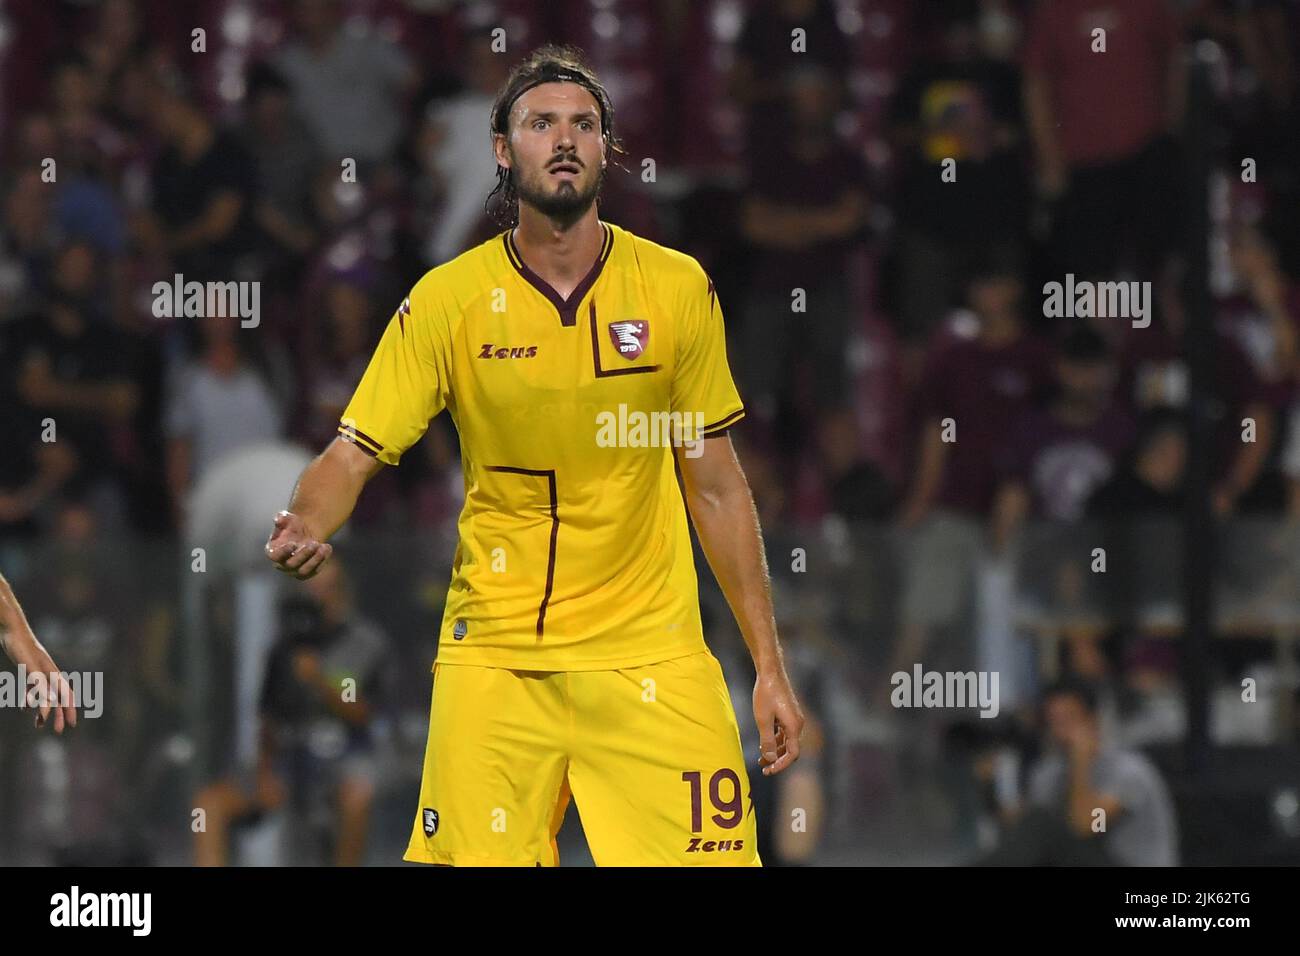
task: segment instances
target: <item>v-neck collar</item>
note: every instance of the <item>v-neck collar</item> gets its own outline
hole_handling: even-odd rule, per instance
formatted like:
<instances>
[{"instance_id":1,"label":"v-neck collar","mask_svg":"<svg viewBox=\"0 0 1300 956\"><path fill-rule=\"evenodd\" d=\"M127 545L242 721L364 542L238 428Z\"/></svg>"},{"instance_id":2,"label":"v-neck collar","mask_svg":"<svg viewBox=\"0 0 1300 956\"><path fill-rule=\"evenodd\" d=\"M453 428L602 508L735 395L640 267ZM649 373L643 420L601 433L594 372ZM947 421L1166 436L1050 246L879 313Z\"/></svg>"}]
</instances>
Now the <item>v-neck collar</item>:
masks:
<instances>
[{"instance_id":1,"label":"v-neck collar","mask_svg":"<svg viewBox=\"0 0 1300 956\"><path fill-rule=\"evenodd\" d=\"M614 233L608 224L601 222L604 238L599 255L588 273L572 291L567 299L563 297L547 282L525 264L513 240L513 227L503 232L503 242L507 257L522 277L547 298L558 311L563 326L575 326L577 310L583 298L598 278L612 251Z\"/></svg>"}]
</instances>

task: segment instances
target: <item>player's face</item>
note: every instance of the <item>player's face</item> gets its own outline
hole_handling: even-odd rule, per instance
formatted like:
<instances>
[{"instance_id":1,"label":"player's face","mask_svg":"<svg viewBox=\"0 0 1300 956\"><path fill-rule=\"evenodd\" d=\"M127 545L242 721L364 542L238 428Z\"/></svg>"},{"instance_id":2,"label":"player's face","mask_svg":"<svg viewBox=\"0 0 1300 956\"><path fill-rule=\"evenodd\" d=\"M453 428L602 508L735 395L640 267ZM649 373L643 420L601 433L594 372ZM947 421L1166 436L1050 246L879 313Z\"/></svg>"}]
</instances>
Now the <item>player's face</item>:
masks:
<instances>
[{"instance_id":1,"label":"player's face","mask_svg":"<svg viewBox=\"0 0 1300 956\"><path fill-rule=\"evenodd\" d=\"M511 114L508 138L497 142L498 161L511 169L520 201L553 218L576 220L589 209L599 191L605 163L605 138L602 133L599 106L594 96L586 89L574 83L559 82L542 84L528 91L517 100Z\"/></svg>"}]
</instances>

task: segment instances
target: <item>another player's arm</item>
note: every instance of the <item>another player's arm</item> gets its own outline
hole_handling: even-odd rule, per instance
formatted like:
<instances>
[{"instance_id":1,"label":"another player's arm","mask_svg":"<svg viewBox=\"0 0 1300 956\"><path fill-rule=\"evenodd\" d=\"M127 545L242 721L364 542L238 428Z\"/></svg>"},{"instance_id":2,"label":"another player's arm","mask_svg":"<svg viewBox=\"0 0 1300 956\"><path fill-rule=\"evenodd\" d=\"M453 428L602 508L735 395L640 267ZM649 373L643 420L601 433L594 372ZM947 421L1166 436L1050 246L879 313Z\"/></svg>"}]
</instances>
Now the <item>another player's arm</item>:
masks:
<instances>
[{"instance_id":1,"label":"another player's arm","mask_svg":"<svg viewBox=\"0 0 1300 956\"><path fill-rule=\"evenodd\" d=\"M786 673L774 618L770 584L757 513L749 487L727 434L701 439L702 453L695 457L678 453L688 508L702 546L753 657L757 675L754 703L765 775L778 773L798 759L804 716Z\"/></svg>"},{"instance_id":2,"label":"another player's arm","mask_svg":"<svg viewBox=\"0 0 1300 956\"><path fill-rule=\"evenodd\" d=\"M274 528L265 548L267 556L277 568L302 580L312 577L332 553L332 546L326 542L350 516L367 481L385 466L345 437L338 437L303 471L293 492L288 509L275 515Z\"/></svg>"},{"instance_id":3,"label":"another player's arm","mask_svg":"<svg viewBox=\"0 0 1300 956\"><path fill-rule=\"evenodd\" d=\"M44 725L52 708L54 712L54 730L61 734L65 726L75 726L77 721L75 704L66 680L46 650L36 638L12 589L4 576L0 573L0 649L17 665L21 665L30 677L39 682L42 692L35 724L38 728ZM54 679L57 685L52 692L48 685L49 675L57 675Z\"/></svg>"}]
</instances>

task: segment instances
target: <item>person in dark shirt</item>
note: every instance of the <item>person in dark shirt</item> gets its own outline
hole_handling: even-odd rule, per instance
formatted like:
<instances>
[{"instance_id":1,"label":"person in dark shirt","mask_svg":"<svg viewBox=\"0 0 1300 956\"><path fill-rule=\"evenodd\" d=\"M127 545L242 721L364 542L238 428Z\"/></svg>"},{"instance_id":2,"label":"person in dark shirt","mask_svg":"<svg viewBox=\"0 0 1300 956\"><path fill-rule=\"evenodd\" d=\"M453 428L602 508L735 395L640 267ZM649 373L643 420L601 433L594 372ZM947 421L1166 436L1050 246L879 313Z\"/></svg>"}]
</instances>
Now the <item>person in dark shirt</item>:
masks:
<instances>
[{"instance_id":1,"label":"person in dark shirt","mask_svg":"<svg viewBox=\"0 0 1300 956\"><path fill-rule=\"evenodd\" d=\"M1216 327L1212 345L1214 357L1207 412L1212 432L1212 456L1213 508L1221 520L1243 512L1282 510L1281 480L1275 466L1279 446L1278 412L1273 396L1235 340ZM1179 289L1181 263L1173 260L1156 286L1155 321L1147 328L1131 328L1123 352L1125 360L1121 371L1121 394L1140 415L1157 408L1185 410L1190 397L1190 374L1184 341L1185 319ZM1247 441L1247 419L1253 433Z\"/></svg>"},{"instance_id":2,"label":"person in dark shirt","mask_svg":"<svg viewBox=\"0 0 1300 956\"><path fill-rule=\"evenodd\" d=\"M848 252L865 225L867 205L865 164L835 133L833 122L837 102L831 76L814 65L786 75L787 136L753 154L751 180L741 210L741 234L755 249L750 297L738 331L745 359L736 365L743 376L749 404L761 417L770 419L792 390L790 354L808 354L813 376L816 408L825 408L842 400L850 304L845 275ZM803 311L796 311L794 290L803 290Z\"/></svg>"},{"instance_id":3,"label":"person in dark shirt","mask_svg":"<svg viewBox=\"0 0 1300 956\"><path fill-rule=\"evenodd\" d=\"M814 64L833 79L838 99L852 62L848 39L838 25L835 4L830 0L764 0L754 5L746 19L737 43L735 63L729 81L729 93L745 112L749 153L760 153L783 140L779 126L771 121L774 114L779 113L784 96L783 86L787 71ZM803 31L803 49L795 49L794 29Z\"/></svg>"},{"instance_id":4,"label":"person in dark shirt","mask_svg":"<svg viewBox=\"0 0 1300 956\"><path fill-rule=\"evenodd\" d=\"M116 473L115 442L129 435L131 421L139 405L139 390L123 357L127 350L123 337L108 321L94 319L93 302L87 292L94 281L83 282L75 277L94 270L95 254L87 243L73 243L60 250L55 263L52 294L38 311L17 321L7 334L5 350L12 356L11 372L14 393L19 404L13 411L25 421L24 433L31 434L39 422L43 440L52 444L66 441L77 460L73 481L80 492L99 487L98 501L112 500L112 509L124 508Z\"/></svg>"},{"instance_id":5,"label":"person in dark shirt","mask_svg":"<svg viewBox=\"0 0 1300 956\"><path fill-rule=\"evenodd\" d=\"M51 505L78 469L78 459L70 441L42 441L44 415L21 402L14 380L25 348L22 339L14 335L15 330L0 327L0 430L7 438L6 453L0 456L0 540L33 539L40 529L38 519Z\"/></svg>"},{"instance_id":6,"label":"person in dark shirt","mask_svg":"<svg viewBox=\"0 0 1300 956\"><path fill-rule=\"evenodd\" d=\"M1119 572L1091 576L1113 624L1111 657L1118 662L1137 649L1150 648L1151 642L1141 639L1139 616L1155 609L1174 607L1181 599L1179 593L1182 560L1182 515L1185 503L1185 473L1187 458L1187 422L1182 412L1159 407L1142 418L1131 458L1111 479L1092 492L1085 509L1095 539Z\"/></svg>"},{"instance_id":7,"label":"person in dark shirt","mask_svg":"<svg viewBox=\"0 0 1300 956\"><path fill-rule=\"evenodd\" d=\"M955 303L961 275L974 257L990 243L1022 245L1026 236L1028 207L1018 73L1009 65L981 54L978 41L979 4L973 0L949 0L939 5L942 35L939 57L921 61L903 77L890 108L890 135L900 161L896 211L899 228L897 243L898 278L897 303L901 333L910 344L921 345Z\"/></svg>"},{"instance_id":8,"label":"person in dark shirt","mask_svg":"<svg viewBox=\"0 0 1300 956\"><path fill-rule=\"evenodd\" d=\"M180 80L169 75L156 77L149 89L148 116L165 144L153 170L153 213L137 221L137 236L148 253L168 257L187 280L201 281L231 279L240 255L248 250L255 235L252 218L256 173L253 163L234 135L218 129L186 92Z\"/></svg>"},{"instance_id":9,"label":"person in dark shirt","mask_svg":"<svg viewBox=\"0 0 1300 956\"><path fill-rule=\"evenodd\" d=\"M1186 423L1182 414L1168 409L1160 409L1151 413L1141 422L1131 463L1094 491L1087 501L1086 510L1089 517L1125 519L1159 515L1175 516L1181 513L1184 499L1183 482L1187 453Z\"/></svg>"}]
</instances>

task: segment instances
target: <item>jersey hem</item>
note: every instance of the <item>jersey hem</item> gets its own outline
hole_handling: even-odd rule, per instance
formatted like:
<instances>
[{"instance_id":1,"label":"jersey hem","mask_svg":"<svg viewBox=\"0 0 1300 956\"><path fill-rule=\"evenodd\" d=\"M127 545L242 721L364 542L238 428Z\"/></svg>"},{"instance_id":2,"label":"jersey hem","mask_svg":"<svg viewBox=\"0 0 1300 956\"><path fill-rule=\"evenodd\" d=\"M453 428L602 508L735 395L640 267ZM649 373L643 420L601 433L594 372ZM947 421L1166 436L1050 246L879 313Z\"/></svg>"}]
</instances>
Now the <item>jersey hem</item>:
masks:
<instances>
[{"instance_id":1,"label":"jersey hem","mask_svg":"<svg viewBox=\"0 0 1300 956\"><path fill-rule=\"evenodd\" d=\"M431 851L424 847L412 844L407 847L402 859L407 862L427 864L438 864L458 866L505 867L535 867L543 864L534 859L524 860L511 860L473 855L450 851Z\"/></svg>"},{"instance_id":2,"label":"jersey hem","mask_svg":"<svg viewBox=\"0 0 1300 956\"><path fill-rule=\"evenodd\" d=\"M606 670L618 670L658 663L709 651L707 644L701 639L696 642L640 655L593 660L547 662L534 655L521 655L509 652L496 652L490 649L454 649L450 656L446 656L441 646L433 664L482 666L518 670L553 672Z\"/></svg>"}]
</instances>

